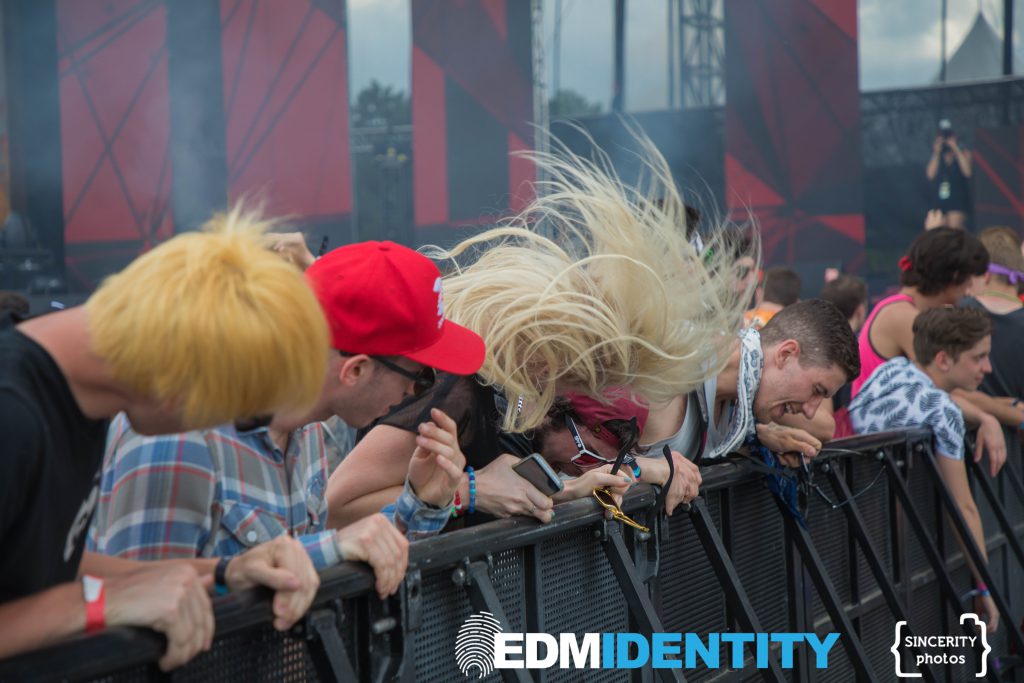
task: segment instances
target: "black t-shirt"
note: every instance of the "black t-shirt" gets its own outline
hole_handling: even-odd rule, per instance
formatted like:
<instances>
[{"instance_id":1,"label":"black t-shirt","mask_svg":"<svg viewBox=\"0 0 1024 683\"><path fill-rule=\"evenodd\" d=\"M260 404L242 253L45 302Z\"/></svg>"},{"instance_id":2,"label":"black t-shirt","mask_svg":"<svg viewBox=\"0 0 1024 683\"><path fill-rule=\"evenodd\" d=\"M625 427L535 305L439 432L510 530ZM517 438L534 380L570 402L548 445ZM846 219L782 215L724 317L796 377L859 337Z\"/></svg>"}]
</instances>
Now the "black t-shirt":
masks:
<instances>
[{"instance_id":1,"label":"black t-shirt","mask_svg":"<svg viewBox=\"0 0 1024 683\"><path fill-rule=\"evenodd\" d=\"M410 397L377 423L391 426L415 433L420 423L430 420L430 410L436 407L443 411L456 422L459 438L459 443L468 464L476 469L483 468L503 453L511 453L523 458L533 452L528 438L522 435L508 434L500 429L506 403L501 392L492 387L483 385L475 376L458 376L438 372L437 380L432 388L418 397Z\"/></svg>"},{"instance_id":2,"label":"black t-shirt","mask_svg":"<svg viewBox=\"0 0 1024 683\"><path fill-rule=\"evenodd\" d=\"M940 159L936 177L932 183L933 189L931 208L936 208L945 212L952 211L968 212L970 207L969 184L968 179L963 173L954 156L952 162L947 164L943 155Z\"/></svg>"},{"instance_id":3,"label":"black t-shirt","mask_svg":"<svg viewBox=\"0 0 1024 683\"><path fill-rule=\"evenodd\" d=\"M476 376L457 376L439 372L434 387L418 397L411 397L377 422L415 433L420 423L430 420L430 409L438 407L456 422L460 446L468 465L479 471L504 453L525 457L533 452L530 439L526 435L506 433L499 428L505 411L506 399L498 389L482 384ZM488 522L494 519L490 514L478 512L452 520L444 527L446 531Z\"/></svg>"},{"instance_id":4,"label":"black t-shirt","mask_svg":"<svg viewBox=\"0 0 1024 683\"><path fill-rule=\"evenodd\" d=\"M961 301L962 305L984 310L988 315L992 324L992 346L990 359L993 371L986 375L979 389L986 394L999 397L1011 397L1024 399L1024 348L1020 345L1024 337L1024 309L1003 314L990 312L976 299L969 297Z\"/></svg>"},{"instance_id":5,"label":"black t-shirt","mask_svg":"<svg viewBox=\"0 0 1024 683\"><path fill-rule=\"evenodd\" d=\"M75 578L83 550L86 531L98 498L99 471L102 463L108 420L90 420L81 412L59 367L43 348L8 324L0 323L0 433L4 442L0 449L0 603L35 593Z\"/></svg>"}]
</instances>

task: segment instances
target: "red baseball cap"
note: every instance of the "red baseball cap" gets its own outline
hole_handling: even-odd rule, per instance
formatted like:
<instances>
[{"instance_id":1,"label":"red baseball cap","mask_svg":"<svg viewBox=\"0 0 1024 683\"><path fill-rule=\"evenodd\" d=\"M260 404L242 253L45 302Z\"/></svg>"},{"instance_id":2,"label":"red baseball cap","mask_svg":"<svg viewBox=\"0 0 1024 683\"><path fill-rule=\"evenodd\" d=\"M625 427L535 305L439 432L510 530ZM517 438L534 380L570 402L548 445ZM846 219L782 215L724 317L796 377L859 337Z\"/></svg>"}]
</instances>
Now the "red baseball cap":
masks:
<instances>
[{"instance_id":1,"label":"red baseball cap","mask_svg":"<svg viewBox=\"0 0 1024 683\"><path fill-rule=\"evenodd\" d=\"M485 354L484 342L479 335L444 318L441 274L436 265L428 258L409 248L390 242L368 241L336 248L323 256L307 269L306 276L320 302L328 323L334 348L349 353L402 356L432 368L458 375L474 374L481 367Z\"/></svg>"},{"instance_id":2,"label":"red baseball cap","mask_svg":"<svg viewBox=\"0 0 1024 683\"><path fill-rule=\"evenodd\" d=\"M579 419L580 423L584 425L594 434L617 449L621 447L618 437L612 432L604 427L604 422L611 420L629 420L636 416L638 429L642 432L649 414L647 405L634 399L626 387L615 387L606 391L601 399L582 394L570 393L564 396L571 403L573 411Z\"/></svg>"}]
</instances>

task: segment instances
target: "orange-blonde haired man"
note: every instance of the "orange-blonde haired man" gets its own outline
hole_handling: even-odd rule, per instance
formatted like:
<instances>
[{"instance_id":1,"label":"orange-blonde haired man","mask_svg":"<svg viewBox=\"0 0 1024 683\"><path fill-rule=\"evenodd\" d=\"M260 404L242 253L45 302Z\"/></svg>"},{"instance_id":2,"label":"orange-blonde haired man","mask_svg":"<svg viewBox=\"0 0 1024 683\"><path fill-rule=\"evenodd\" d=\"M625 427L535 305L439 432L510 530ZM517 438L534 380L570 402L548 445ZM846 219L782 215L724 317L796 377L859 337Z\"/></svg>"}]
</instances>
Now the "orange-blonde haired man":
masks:
<instances>
[{"instance_id":1,"label":"orange-blonde haired man","mask_svg":"<svg viewBox=\"0 0 1024 683\"><path fill-rule=\"evenodd\" d=\"M144 255L104 283L85 305L31 320L0 330L0 433L4 433L0 475L0 658L74 634L116 625L151 627L167 635L168 648L159 665L165 669L180 665L211 644L214 625L209 592L216 560L145 564L83 553L85 532L98 498L98 480L109 418L124 410L141 432L158 433L210 426L227 420L278 411L307 410L318 397L329 350L327 326L316 299L299 271L263 246L264 221L238 208L211 221L204 231L179 235ZM307 610L320 580L298 541L279 537L238 559L230 575L235 590L263 584L275 590L275 626L287 629Z\"/></svg>"}]
</instances>

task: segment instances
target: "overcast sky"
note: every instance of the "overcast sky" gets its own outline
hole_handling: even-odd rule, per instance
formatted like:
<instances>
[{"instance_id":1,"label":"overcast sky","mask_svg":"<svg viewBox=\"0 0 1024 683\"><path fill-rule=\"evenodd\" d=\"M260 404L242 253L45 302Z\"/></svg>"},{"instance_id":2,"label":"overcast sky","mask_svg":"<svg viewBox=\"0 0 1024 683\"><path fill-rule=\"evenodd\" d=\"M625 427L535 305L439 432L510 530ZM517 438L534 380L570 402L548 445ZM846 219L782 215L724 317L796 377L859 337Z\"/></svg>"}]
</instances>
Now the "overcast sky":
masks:
<instances>
[{"instance_id":1,"label":"overcast sky","mask_svg":"<svg viewBox=\"0 0 1024 683\"><path fill-rule=\"evenodd\" d=\"M938 72L940 59L940 0L858 0L860 41L859 50L861 88L867 90L922 85L931 82ZM347 0L349 13L349 45L352 96L374 79L403 90L409 90L411 30L408 0ZM562 0L562 22L559 81L562 88L573 89L608 108L611 99L613 36L613 0ZM626 108L633 111L664 108L668 102L667 3L662 0L627 0L626 45ZM979 8L1002 36L1002 0L948 0L947 50L950 56L971 27ZM544 41L548 88L554 86L554 8L557 0L544 0ZM1024 7L1019 3L1015 15L1018 39L1024 27Z\"/></svg>"}]
</instances>

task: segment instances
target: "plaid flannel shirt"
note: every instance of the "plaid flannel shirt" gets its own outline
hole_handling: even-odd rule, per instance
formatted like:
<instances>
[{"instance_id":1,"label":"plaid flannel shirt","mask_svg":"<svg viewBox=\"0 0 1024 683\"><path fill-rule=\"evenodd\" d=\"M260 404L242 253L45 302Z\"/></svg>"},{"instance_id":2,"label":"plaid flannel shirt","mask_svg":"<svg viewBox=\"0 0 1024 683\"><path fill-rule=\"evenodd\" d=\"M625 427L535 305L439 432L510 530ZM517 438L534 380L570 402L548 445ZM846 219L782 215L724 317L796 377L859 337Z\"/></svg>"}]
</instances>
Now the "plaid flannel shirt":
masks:
<instances>
[{"instance_id":1,"label":"plaid flannel shirt","mask_svg":"<svg viewBox=\"0 0 1024 683\"><path fill-rule=\"evenodd\" d=\"M144 437L134 432L123 413L110 426L100 485L100 499L87 537L88 550L136 560L232 556L287 532L301 541L319 570L342 561L334 542L334 531L325 529L327 518L326 485L333 441L319 422L293 431L285 454L273 442L266 427L240 433L232 425L159 437ZM450 508L435 509L420 501L406 485L391 520L412 539L439 533L448 519Z\"/></svg>"}]
</instances>

